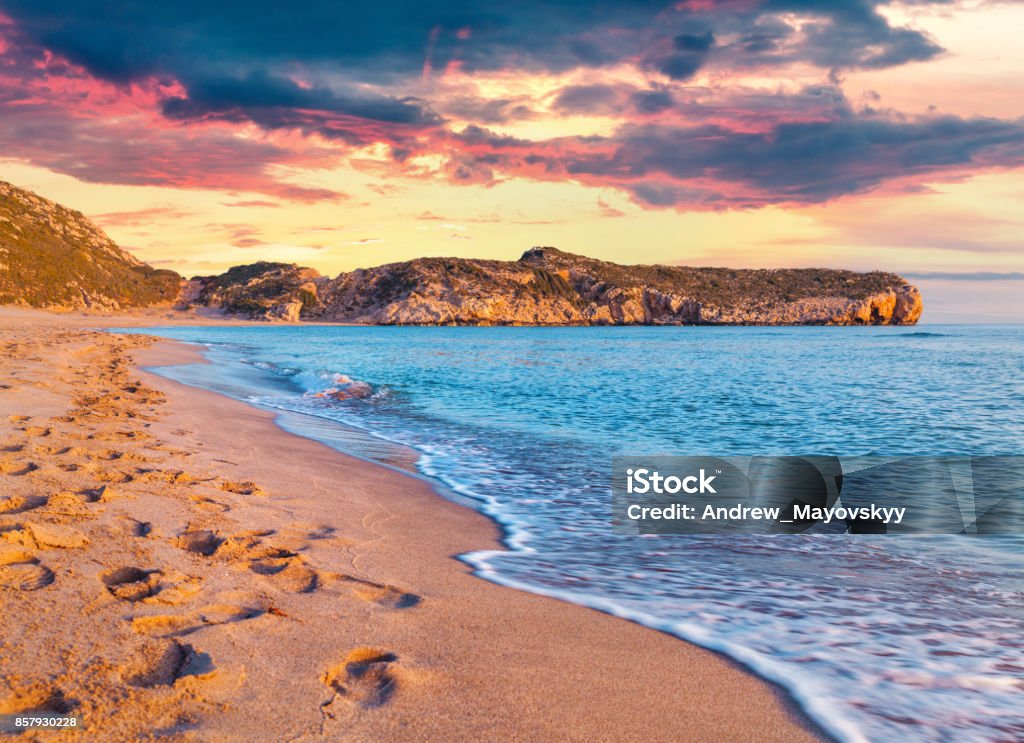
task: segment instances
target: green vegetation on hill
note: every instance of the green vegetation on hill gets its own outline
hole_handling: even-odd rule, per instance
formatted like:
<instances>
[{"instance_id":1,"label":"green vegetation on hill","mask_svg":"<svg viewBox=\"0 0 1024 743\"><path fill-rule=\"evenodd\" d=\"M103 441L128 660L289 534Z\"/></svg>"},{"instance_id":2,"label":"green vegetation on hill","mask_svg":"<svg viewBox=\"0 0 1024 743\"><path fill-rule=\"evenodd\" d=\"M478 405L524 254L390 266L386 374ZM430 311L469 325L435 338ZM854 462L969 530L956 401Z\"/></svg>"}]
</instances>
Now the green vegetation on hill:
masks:
<instances>
[{"instance_id":1,"label":"green vegetation on hill","mask_svg":"<svg viewBox=\"0 0 1024 743\"><path fill-rule=\"evenodd\" d=\"M21 304L39 307L116 309L120 307L143 306L173 302L179 290L180 278L174 271L157 269L140 262L118 247L97 227L80 213L63 207L29 192L0 181L0 304Z\"/></svg>"},{"instance_id":2,"label":"green vegetation on hill","mask_svg":"<svg viewBox=\"0 0 1024 743\"><path fill-rule=\"evenodd\" d=\"M314 280L320 276L316 271L291 264L276 262L260 261L256 263L232 267L224 273L214 277L195 277L191 282L198 290L196 300L198 304L216 306L230 313L258 317L277 306L283 306L292 301L301 303L302 311L315 307L318 301Z\"/></svg>"}]
</instances>

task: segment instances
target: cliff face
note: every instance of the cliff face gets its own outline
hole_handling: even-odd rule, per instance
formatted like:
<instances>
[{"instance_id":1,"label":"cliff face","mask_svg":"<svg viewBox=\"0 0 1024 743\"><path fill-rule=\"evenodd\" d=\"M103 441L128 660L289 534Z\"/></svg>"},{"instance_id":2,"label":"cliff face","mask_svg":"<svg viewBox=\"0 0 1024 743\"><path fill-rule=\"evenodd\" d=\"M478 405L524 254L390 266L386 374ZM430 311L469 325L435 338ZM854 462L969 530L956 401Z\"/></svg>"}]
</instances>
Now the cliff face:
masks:
<instances>
[{"instance_id":1,"label":"cliff face","mask_svg":"<svg viewBox=\"0 0 1024 743\"><path fill-rule=\"evenodd\" d=\"M830 324L914 324L922 314L920 292L897 275L877 272L863 274L825 269L762 270L616 265L547 248L534 248L516 262L429 258L357 270L330 280L290 264L260 264L235 268L220 277L202 279L195 301L258 317L289 319L301 318L373 324L605 325L610 324Z\"/></svg>"},{"instance_id":2,"label":"cliff face","mask_svg":"<svg viewBox=\"0 0 1024 743\"><path fill-rule=\"evenodd\" d=\"M0 304L17 304L56 309L76 309L87 308L115 310L125 307L150 305L173 301L179 291L180 277L172 271L153 269L119 248L94 224L82 215L32 193L0 181Z\"/></svg>"},{"instance_id":3,"label":"cliff face","mask_svg":"<svg viewBox=\"0 0 1024 743\"><path fill-rule=\"evenodd\" d=\"M241 314L255 319L297 321L303 311L308 313L318 308L318 282L323 278L315 270L284 263L259 262L232 268L218 276L192 278L185 286L179 299L179 305L185 307L194 305L213 306L233 314Z\"/></svg>"}]
</instances>

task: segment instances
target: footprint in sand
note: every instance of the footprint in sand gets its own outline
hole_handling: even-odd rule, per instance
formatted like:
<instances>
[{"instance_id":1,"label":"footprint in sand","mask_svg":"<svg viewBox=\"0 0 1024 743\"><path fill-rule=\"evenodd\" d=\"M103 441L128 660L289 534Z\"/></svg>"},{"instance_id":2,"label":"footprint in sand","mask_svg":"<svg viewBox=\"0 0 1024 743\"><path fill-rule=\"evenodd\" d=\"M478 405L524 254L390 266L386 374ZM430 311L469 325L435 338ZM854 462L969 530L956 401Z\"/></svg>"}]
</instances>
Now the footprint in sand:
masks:
<instances>
[{"instance_id":1,"label":"footprint in sand","mask_svg":"<svg viewBox=\"0 0 1024 743\"><path fill-rule=\"evenodd\" d=\"M88 457L94 460L113 461L122 459L125 455L125 453L117 450L109 450L105 451L89 453Z\"/></svg>"},{"instance_id":2,"label":"footprint in sand","mask_svg":"<svg viewBox=\"0 0 1024 743\"><path fill-rule=\"evenodd\" d=\"M86 451L78 447L62 446L53 446L41 445L34 448L35 453L47 456L61 456L69 454L82 455Z\"/></svg>"},{"instance_id":3,"label":"footprint in sand","mask_svg":"<svg viewBox=\"0 0 1024 743\"><path fill-rule=\"evenodd\" d=\"M0 552L0 589L27 591L38 590L51 584L54 580L54 574L31 553L16 549L7 549Z\"/></svg>"},{"instance_id":4,"label":"footprint in sand","mask_svg":"<svg viewBox=\"0 0 1024 743\"><path fill-rule=\"evenodd\" d=\"M16 477L24 476L39 469L39 466L32 462L4 460L0 462L0 474Z\"/></svg>"},{"instance_id":5,"label":"footprint in sand","mask_svg":"<svg viewBox=\"0 0 1024 743\"><path fill-rule=\"evenodd\" d=\"M202 589L202 579L172 570L162 573L158 592L145 602L172 606L176 606L187 602L199 595Z\"/></svg>"},{"instance_id":6,"label":"footprint in sand","mask_svg":"<svg viewBox=\"0 0 1024 743\"><path fill-rule=\"evenodd\" d=\"M422 599L419 595L399 589L393 586L371 582L346 576L346 580L353 583L353 593L358 597L366 601L388 609L405 609L415 607L421 603Z\"/></svg>"},{"instance_id":7,"label":"footprint in sand","mask_svg":"<svg viewBox=\"0 0 1024 743\"><path fill-rule=\"evenodd\" d=\"M110 483L123 484L131 482L135 479L135 476L127 472L111 470L106 470L102 468L96 468L91 470L91 476L96 480L103 483Z\"/></svg>"},{"instance_id":8,"label":"footprint in sand","mask_svg":"<svg viewBox=\"0 0 1024 743\"><path fill-rule=\"evenodd\" d=\"M267 494L262 487L255 483L250 481L235 482L231 481L223 481L220 485L221 490L232 493L242 495L251 495L264 496Z\"/></svg>"},{"instance_id":9,"label":"footprint in sand","mask_svg":"<svg viewBox=\"0 0 1024 743\"><path fill-rule=\"evenodd\" d=\"M251 571L266 578L271 584L281 590L294 593L308 593L318 588L321 582L321 573L307 565L304 558L289 550L261 540L257 534L237 535L229 538L217 549L217 556L231 560L246 563Z\"/></svg>"},{"instance_id":10,"label":"footprint in sand","mask_svg":"<svg viewBox=\"0 0 1024 743\"><path fill-rule=\"evenodd\" d=\"M143 688L173 685L178 679L188 676L202 676L211 673L214 669L210 658L207 654L199 652L191 646L172 639L146 639L134 651L131 658L122 670L121 675L127 685Z\"/></svg>"},{"instance_id":11,"label":"footprint in sand","mask_svg":"<svg viewBox=\"0 0 1024 743\"><path fill-rule=\"evenodd\" d=\"M191 529L182 533L176 538L175 543L178 547L187 551L207 557L211 556L225 540L209 529Z\"/></svg>"},{"instance_id":12,"label":"footprint in sand","mask_svg":"<svg viewBox=\"0 0 1024 743\"><path fill-rule=\"evenodd\" d=\"M108 485L101 485L94 488L85 488L77 491L74 493L86 503L108 502L114 499L115 495L115 491Z\"/></svg>"},{"instance_id":13,"label":"footprint in sand","mask_svg":"<svg viewBox=\"0 0 1024 743\"><path fill-rule=\"evenodd\" d=\"M230 510L229 506L206 496L198 495L194 495L189 497L195 507L201 510L213 513L222 513Z\"/></svg>"},{"instance_id":14,"label":"footprint in sand","mask_svg":"<svg viewBox=\"0 0 1024 743\"><path fill-rule=\"evenodd\" d=\"M317 589L321 581L320 573L302 562L302 558L298 556L284 558L267 558L250 561L250 569L254 572L267 578L270 583L281 590L294 593L308 593Z\"/></svg>"},{"instance_id":15,"label":"footprint in sand","mask_svg":"<svg viewBox=\"0 0 1024 743\"><path fill-rule=\"evenodd\" d=\"M8 420L12 423L25 423L31 420L31 416L25 415L9 415Z\"/></svg>"},{"instance_id":16,"label":"footprint in sand","mask_svg":"<svg viewBox=\"0 0 1024 743\"><path fill-rule=\"evenodd\" d=\"M42 523L27 523L23 526L31 536L33 542L41 549L53 548L60 549L73 549L85 547L89 544L88 538L81 532L71 527L58 524Z\"/></svg>"},{"instance_id":17,"label":"footprint in sand","mask_svg":"<svg viewBox=\"0 0 1024 743\"><path fill-rule=\"evenodd\" d=\"M25 444L13 444L0 447L0 452L9 453L17 453L22 452L25 448Z\"/></svg>"},{"instance_id":18,"label":"footprint in sand","mask_svg":"<svg viewBox=\"0 0 1024 743\"><path fill-rule=\"evenodd\" d=\"M68 700L60 689L49 682L40 681L30 682L19 681L12 684L7 695L0 695L0 714L14 715L32 712L48 714L66 714L74 708L74 704Z\"/></svg>"},{"instance_id":19,"label":"footprint in sand","mask_svg":"<svg viewBox=\"0 0 1024 743\"><path fill-rule=\"evenodd\" d=\"M330 669L323 675L322 680L335 694L321 706L326 713L338 697L363 708L371 708L383 705L393 696L398 686L398 677L395 666L398 659L394 653L374 648L365 647L355 649L349 653L344 662Z\"/></svg>"},{"instance_id":20,"label":"footprint in sand","mask_svg":"<svg viewBox=\"0 0 1024 743\"><path fill-rule=\"evenodd\" d=\"M232 536L224 540L217 550L217 556L231 560L235 560L284 559L296 557L295 553L287 549L265 542L261 537L268 536L273 532L261 531L256 531Z\"/></svg>"},{"instance_id":21,"label":"footprint in sand","mask_svg":"<svg viewBox=\"0 0 1024 743\"><path fill-rule=\"evenodd\" d=\"M131 537L142 538L149 536L152 530L152 526L151 522L140 521L131 517L125 516L119 525L117 532Z\"/></svg>"},{"instance_id":22,"label":"footprint in sand","mask_svg":"<svg viewBox=\"0 0 1024 743\"><path fill-rule=\"evenodd\" d=\"M262 606L244 606L229 604L216 604L204 607L188 614L166 614L137 616L132 621L132 630L138 634L153 637L170 637L187 635L208 627L234 623L255 618L271 612Z\"/></svg>"},{"instance_id":23,"label":"footprint in sand","mask_svg":"<svg viewBox=\"0 0 1024 743\"><path fill-rule=\"evenodd\" d=\"M30 437L49 437L52 433L52 429L48 427L34 426L29 426L19 429L25 434Z\"/></svg>"},{"instance_id":24,"label":"footprint in sand","mask_svg":"<svg viewBox=\"0 0 1024 743\"><path fill-rule=\"evenodd\" d=\"M115 441L123 439L129 439L139 441L151 439L152 435L139 431L99 431L88 436L88 439L99 441Z\"/></svg>"},{"instance_id":25,"label":"footprint in sand","mask_svg":"<svg viewBox=\"0 0 1024 743\"><path fill-rule=\"evenodd\" d=\"M12 496L6 499L0 500L0 514L19 514L34 510L48 504L48 498L44 496L31 496Z\"/></svg>"},{"instance_id":26,"label":"footprint in sand","mask_svg":"<svg viewBox=\"0 0 1024 743\"><path fill-rule=\"evenodd\" d=\"M181 470L165 470L142 468L137 468L136 471L139 481L144 482L160 482L169 484L184 485L188 485L197 482L191 475Z\"/></svg>"},{"instance_id":27,"label":"footprint in sand","mask_svg":"<svg viewBox=\"0 0 1024 743\"><path fill-rule=\"evenodd\" d=\"M145 570L135 567L121 567L111 569L101 574L100 578L109 593L119 599L130 602L138 602L155 594L159 589L160 575L158 570Z\"/></svg>"}]
</instances>

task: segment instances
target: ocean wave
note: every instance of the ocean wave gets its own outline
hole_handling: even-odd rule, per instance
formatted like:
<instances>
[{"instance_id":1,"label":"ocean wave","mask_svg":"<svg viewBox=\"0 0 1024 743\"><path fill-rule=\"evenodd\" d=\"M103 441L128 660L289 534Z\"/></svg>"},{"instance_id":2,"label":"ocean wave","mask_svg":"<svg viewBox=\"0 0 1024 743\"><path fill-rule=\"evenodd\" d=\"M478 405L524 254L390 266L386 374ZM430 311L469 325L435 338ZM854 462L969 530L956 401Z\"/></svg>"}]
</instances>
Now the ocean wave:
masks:
<instances>
[{"instance_id":1,"label":"ocean wave","mask_svg":"<svg viewBox=\"0 0 1024 743\"><path fill-rule=\"evenodd\" d=\"M304 397L341 401L373 398L378 392L370 383L353 378L345 374L331 371L319 371L315 372L300 372L295 375L295 380L304 391Z\"/></svg>"},{"instance_id":2,"label":"ocean wave","mask_svg":"<svg viewBox=\"0 0 1024 743\"><path fill-rule=\"evenodd\" d=\"M253 360L246 358L241 358L239 361L256 368L280 376L289 377L294 376L299 373L299 369L288 367L282 367L277 365L272 362L259 360Z\"/></svg>"}]
</instances>

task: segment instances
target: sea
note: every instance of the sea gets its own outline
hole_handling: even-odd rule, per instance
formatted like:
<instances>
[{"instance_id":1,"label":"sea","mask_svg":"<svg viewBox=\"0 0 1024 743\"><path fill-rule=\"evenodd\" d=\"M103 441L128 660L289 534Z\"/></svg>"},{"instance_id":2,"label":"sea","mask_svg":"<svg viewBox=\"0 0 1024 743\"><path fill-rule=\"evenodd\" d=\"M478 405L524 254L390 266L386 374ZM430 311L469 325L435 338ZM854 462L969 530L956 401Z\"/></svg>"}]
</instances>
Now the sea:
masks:
<instances>
[{"instance_id":1,"label":"sea","mask_svg":"<svg viewBox=\"0 0 1024 743\"><path fill-rule=\"evenodd\" d=\"M124 329L200 344L209 363L156 369L161 375L279 412L279 425L347 452L430 480L441 494L485 513L504 528L504 549L460 555L480 578L608 612L720 652L781 687L829 737L842 741L1024 741L1024 537L1016 535L644 535L616 533L610 522L610 463L614 456L689 455L979 456L1024 454L1024 326L926 325L911 327L369 327L269 325Z\"/></svg>"}]
</instances>

